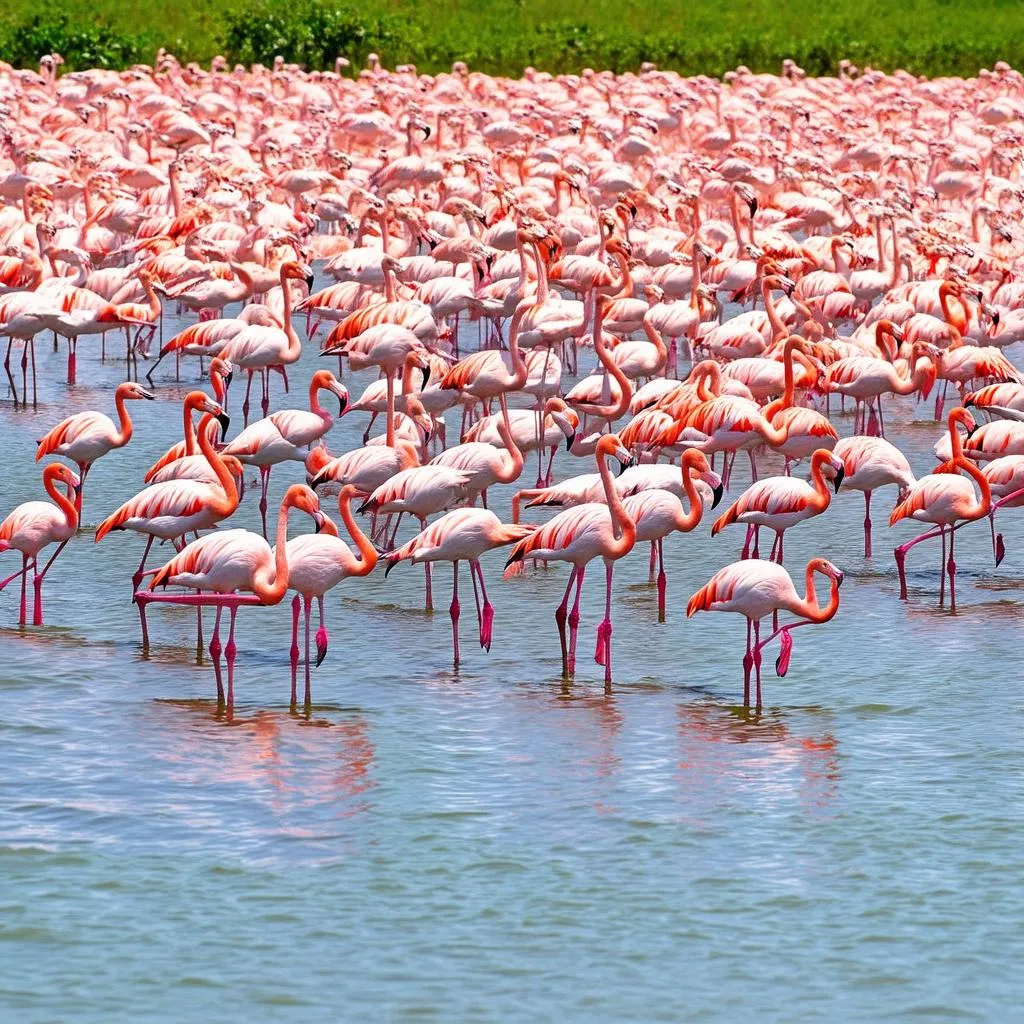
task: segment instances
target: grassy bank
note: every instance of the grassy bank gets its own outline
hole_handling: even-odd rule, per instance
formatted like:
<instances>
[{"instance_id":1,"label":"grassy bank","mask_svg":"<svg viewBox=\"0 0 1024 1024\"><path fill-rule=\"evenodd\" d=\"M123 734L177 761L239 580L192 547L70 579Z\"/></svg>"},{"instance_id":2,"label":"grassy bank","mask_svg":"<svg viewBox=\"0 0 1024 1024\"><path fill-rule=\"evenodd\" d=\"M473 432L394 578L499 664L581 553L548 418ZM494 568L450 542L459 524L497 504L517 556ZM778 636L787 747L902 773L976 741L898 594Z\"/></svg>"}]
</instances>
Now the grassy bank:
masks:
<instances>
[{"instance_id":1,"label":"grassy bank","mask_svg":"<svg viewBox=\"0 0 1024 1024\"><path fill-rule=\"evenodd\" d=\"M256 0L252 2L196 0L67 0L59 4L14 0L0 17L0 53L13 64L32 65L40 53L58 50L72 67L113 66L152 61L156 47L165 46L183 59L205 61L220 52L233 62L271 61L276 54L311 67L329 67L339 53L360 64L368 52L378 51L388 66L411 61L425 71L445 70L457 58L493 74L518 75L526 64L557 72L576 71L586 66L627 70L646 60L689 74L719 74L742 63L757 71L777 71L783 57L792 57L811 74L833 73L843 58L885 69L901 67L921 75L970 74L1001 59L1012 62L1024 52L1024 7L1016 0L866 0L838 0L826 5L814 0L618 0L452 0L441 6L356 0Z\"/></svg>"}]
</instances>

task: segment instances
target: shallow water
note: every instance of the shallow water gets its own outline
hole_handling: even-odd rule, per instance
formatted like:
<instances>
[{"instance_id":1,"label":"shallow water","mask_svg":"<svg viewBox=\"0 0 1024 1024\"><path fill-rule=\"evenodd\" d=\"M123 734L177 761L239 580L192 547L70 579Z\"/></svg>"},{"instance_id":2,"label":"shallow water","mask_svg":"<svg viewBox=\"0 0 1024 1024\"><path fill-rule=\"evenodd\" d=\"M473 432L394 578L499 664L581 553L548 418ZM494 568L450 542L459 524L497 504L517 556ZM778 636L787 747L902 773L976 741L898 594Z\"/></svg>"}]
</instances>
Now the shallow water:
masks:
<instances>
[{"instance_id":1,"label":"shallow water","mask_svg":"<svg viewBox=\"0 0 1024 1024\"><path fill-rule=\"evenodd\" d=\"M875 497L875 561L863 562L860 494L840 494L827 514L787 535L786 561L794 576L811 555L826 555L847 572L835 621L797 632L789 676L776 680L766 657L764 712L740 709L744 622L727 614L685 619L685 599L741 548L740 527L711 540L707 526L668 543L669 621L659 626L644 550L616 569L614 686L606 693L591 655L603 601L603 572L588 574L576 683L561 683L553 611L567 579L564 566L503 583L500 554L484 562L497 620L491 654L477 648L469 589L463 583L463 668L450 670L450 570L436 571L434 615L422 612L422 571L408 566L344 584L327 599L331 646L308 713L288 711L290 606L241 611L234 716L218 711L210 662L196 665L192 611L152 609L153 651L143 658L128 582L143 547L136 536L78 537L47 579L45 628L17 631L17 588L0 593L0 1011L15 1021L446 1020L992 1020L1016 1015L1024 944L1024 863L1018 832L1024 802L1020 665L1022 533L1006 513L1007 560L994 572L985 525L958 534L960 614L937 610L938 549L912 551L910 602L900 602L890 547L917 527L886 528L892 494ZM1 512L40 493L32 440L70 411L108 407L124 362L97 360L98 343L82 340L77 387L61 384L64 356L39 339L40 409L0 412L8 453L0 468ZM92 525L137 490L143 470L179 435L180 399L195 382L191 365L180 384L158 377L159 403L132 403L137 433L129 447L98 462L87 482L85 522ZM891 403L892 435L923 473L940 430L909 403ZM356 446L366 418L344 418L329 438L335 451ZM311 348L291 376L297 405L317 359ZM303 473L298 464L273 471L272 500ZM237 520L257 526L256 494L249 491ZM560 452L559 477L590 469ZM238 427L242 387L236 379L229 402ZM370 375L347 380L355 397Z\"/></svg>"}]
</instances>

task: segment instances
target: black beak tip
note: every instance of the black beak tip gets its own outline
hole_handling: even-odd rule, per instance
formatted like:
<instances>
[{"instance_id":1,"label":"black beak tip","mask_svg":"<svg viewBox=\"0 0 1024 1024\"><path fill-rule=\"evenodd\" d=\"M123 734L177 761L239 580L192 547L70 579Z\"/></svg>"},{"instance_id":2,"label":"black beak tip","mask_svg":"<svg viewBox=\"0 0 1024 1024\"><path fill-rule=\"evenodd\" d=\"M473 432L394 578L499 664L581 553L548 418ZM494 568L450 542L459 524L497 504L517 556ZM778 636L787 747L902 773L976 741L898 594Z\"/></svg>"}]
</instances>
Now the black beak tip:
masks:
<instances>
[{"instance_id":1,"label":"black beak tip","mask_svg":"<svg viewBox=\"0 0 1024 1024\"><path fill-rule=\"evenodd\" d=\"M576 438L576 433L572 432L566 439L566 452L571 451L571 450Z\"/></svg>"},{"instance_id":2,"label":"black beak tip","mask_svg":"<svg viewBox=\"0 0 1024 1024\"><path fill-rule=\"evenodd\" d=\"M421 369L422 375L421 390L425 389L430 379L431 373L430 366Z\"/></svg>"},{"instance_id":3,"label":"black beak tip","mask_svg":"<svg viewBox=\"0 0 1024 1024\"><path fill-rule=\"evenodd\" d=\"M319 668L327 656L327 652L325 648L325 650L318 652L316 658L315 663L315 667Z\"/></svg>"},{"instance_id":4,"label":"black beak tip","mask_svg":"<svg viewBox=\"0 0 1024 1024\"><path fill-rule=\"evenodd\" d=\"M387 563L384 574L386 578L398 563L398 559L389 559Z\"/></svg>"},{"instance_id":5,"label":"black beak tip","mask_svg":"<svg viewBox=\"0 0 1024 1024\"><path fill-rule=\"evenodd\" d=\"M216 418L221 427L222 433L222 438L226 437L230 424L230 418L226 414L222 413L216 416Z\"/></svg>"},{"instance_id":6,"label":"black beak tip","mask_svg":"<svg viewBox=\"0 0 1024 1024\"><path fill-rule=\"evenodd\" d=\"M713 496L712 509L717 508L721 501L724 494L724 483L718 483L720 484L713 489Z\"/></svg>"},{"instance_id":7,"label":"black beak tip","mask_svg":"<svg viewBox=\"0 0 1024 1024\"><path fill-rule=\"evenodd\" d=\"M343 416L348 406L348 399L343 396L338 396L339 404L339 417Z\"/></svg>"},{"instance_id":8,"label":"black beak tip","mask_svg":"<svg viewBox=\"0 0 1024 1024\"><path fill-rule=\"evenodd\" d=\"M313 275L309 275L305 277L305 281L309 290L312 291L314 284L314 280L315 280Z\"/></svg>"}]
</instances>

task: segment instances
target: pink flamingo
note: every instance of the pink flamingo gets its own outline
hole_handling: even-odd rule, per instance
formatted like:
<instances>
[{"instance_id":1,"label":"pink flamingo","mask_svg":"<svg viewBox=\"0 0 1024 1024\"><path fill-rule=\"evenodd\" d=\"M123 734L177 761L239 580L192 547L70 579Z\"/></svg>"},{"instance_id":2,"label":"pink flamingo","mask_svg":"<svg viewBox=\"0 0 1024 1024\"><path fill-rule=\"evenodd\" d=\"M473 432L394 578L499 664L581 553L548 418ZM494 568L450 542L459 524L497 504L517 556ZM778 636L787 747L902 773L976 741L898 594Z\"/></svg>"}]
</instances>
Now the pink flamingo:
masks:
<instances>
[{"instance_id":1,"label":"pink flamingo","mask_svg":"<svg viewBox=\"0 0 1024 1024\"><path fill-rule=\"evenodd\" d=\"M43 485L53 503L42 501L30 501L17 506L0 524L0 551L16 550L22 553L22 569L0 582L0 591L20 575L22 580L19 620L19 627L26 624L26 594L27 578L30 564L34 573L33 583L34 591L33 625L42 625L42 586L46 575L56 559L76 531L78 524L77 501L72 501L69 495L80 487L80 480L68 467L61 464L52 464L45 467L43 474ZM37 562L38 553L53 542L59 545L40 573ZM70 489L67 497L57 489L62 482Z\"/></svg>"},{"instance_id":2,"label":"pink flamingo","mask_svg":"<svg viewBox=\"0 0 1024 1024\"><path fill-rule=\"evenodd\" d=\"M339 497L339 514L358 552L358 557L340 537L333 521L324 514L320 532L313 534L304 534L287 541L288 588L297 592L292 604L293 628L290 652L291 670L291 704L295 707L297 671L299 658L298 633L300 594L305 632L305 706L311 705L310 661L310 614L312 598L318 599L319 627L316 633L316 667L320 666L327 655L329 636L324 624L323 595L347 578L367 576L374 570L378 559L377 551L367 536L359 529L351 510L351 500L360 492L349 483L342 487Z\"/></svg>"},{"instance_id":3,"label":"pink flamingo","mask_svg":"<svg viewBox=\"0 0 1024 1024\"><path fill-rule=\"evenodd\" d=\"M929 530L910 541L894 549L900 581L900 599L908 598L905 566L907 551L918 543L939 533L942 539L942 561L940 567L940 607L944 602L945 573L949 575L951 611L956 612L954 540L956 524L978 520L989 514L992 504L991 484L975 464L966 458L957 425L963 425L969 433L975 429L975 421L966 409L959 407L949 412L948 421L953 457L945 466L949 471L926 475L915 482L890 516L890 527L905 518L935 524L937 529ZM956 470L962 470L978 484L980 499L976 495L970 480L958 475ZM946 534L948 528L950 540L948 562L946 556Z\"/></svg>"},{"instance_id":4,"label":"pink flamingo","mask_svg":"<svg viewBox=\"0 0 1024 1024\"><path fill-rule=\"evenodd\" d=\"M563 598L555 613L561 643L563 678L571 678L575 669L575 653L582 585L587 564L596 557L603 557L606 567L606 589L605 616L599 626L595 661L605 667L605 684L611 684L611 603L614 562L632 550L636 537L636 528L615 488L607 460L613 456L626 466L633 460L616 434L606 434L597 441L595 459L605 493L605 503L587 503L565 510L516 545L507 563L507 568L528 558L569 561L573 566ZM566 644L566 611L573 582L577 587L572 610L568 617L570 635L568 648Z\"/></svg>"},{"instance_id":5,"label":"pink flamingo","mask_svg":"<svg viewBox=\"0 0 1024 1024\"><path fill-rule=\"evenodd\" d=\"M531 534L536 527L501 523L493 512L482 508L461 508L450 511L405 544L384 556L387 561L385 576L401 561L408 560L412 563L446 561L453 562L453 596L449 611L453 630L453 664L457 668L460 663L458 628L460 609L458 594L459 561L466 560L469 564L477 610L480 646L489 652L492 639L493 607L489 601L479 559L487 551L519 541Z\"/></svg>"},{"instance_id":6,"label":"pink flamingo","mask_svg":"<svg viewBox=\"0 0 1024 1024\"><path fill-rule=\"evenodd\" d=\"M808 564L806 570L806 597L801 599L788 572L779 564L761 560L745 560L733 563L718 571L709 582L692 596L687 607L687 616L692 617L697 611L714 611L737 612L747 618L747 644L744 659L744 705L750 707L750 676L752 666L756 671L756 709L762 706L761 681L761 649L778 634L782 635L782 651L776 663L777 674L781 677L787 672L791 649L790 631L802 625L827 622L835 616L839 607L839 589L845 577L833 564L822 558L814 558ZM761 643L759 635L761 618L787 610L804 621L783 625ZM820 573L830 579L830 594L828 603L823 607L818 602L814 582L814 573Z\"/></svg>"},{"instance_id":7,"label":"pink flamingo","mask_svg":"<svg viewBox=\"0 0 1024 1024\"><path fill-rule=\"evenodd\" d=\"M281 503L277 524L276 543L274 550L263 537L243 529L220 531L193 541L154 574L149 590L136 592L135 598L142 609L152 602L198 606L213 605L217 609L213 636L209 650L214 662L219 704L225 703L220 662L220 622L223 609L229 608L230 622L228 641L223 650L227 667L227 707L234 704L233 677L237 650L234 637L237 608L243 604L275 605L282 600L289 586L289 575L287 535L289 512L294 507L313 517L319 528L323 521L316 495L305 485L296 484L289 487ZM183 586L200 592L195 594L155 594L160 586Z\"/></svg>"},{"instance_id":8,"label":"pink flamingo","mask_svg":"<svg viewBox=\"0 0 1024 1024\"><path fill-rule=\"evenodd\" d=\"M111 451L125 446L132 437L133 425L125 404L129 400L155 400L155 396L135 382L123 382L115 390L115 406L119 421L117 427L106 414L90 411L82 412L67 418L54 427L38 442L36 461L53 454L66 458L78 465L80 482L77 492L76 501L79 518L81 513L85 481L93 463Z\"/></svg>"}]
</instances>

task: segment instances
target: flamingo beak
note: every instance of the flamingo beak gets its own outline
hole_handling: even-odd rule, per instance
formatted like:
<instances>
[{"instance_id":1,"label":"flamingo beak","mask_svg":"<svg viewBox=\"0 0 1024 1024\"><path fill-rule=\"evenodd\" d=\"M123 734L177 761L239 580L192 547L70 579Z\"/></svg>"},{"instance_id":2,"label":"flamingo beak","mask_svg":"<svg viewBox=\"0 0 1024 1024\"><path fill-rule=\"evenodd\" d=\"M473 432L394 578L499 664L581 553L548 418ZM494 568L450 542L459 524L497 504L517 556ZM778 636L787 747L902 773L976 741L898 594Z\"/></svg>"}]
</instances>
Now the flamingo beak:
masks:
<instances>
[{"instance_id":1,"label":"flamingo beak","mask_svg":"<svg viewBox=\"0 0 1024 1024\"><path fill-rule=\"evenodd\" d=\"M399 559L395 558L388 559L384 574L386 578L399 562Z\"/></svg>"},{"instance_id":2,"label":"flamingo beak","mask_svg":"<svg viewBox=\"0 0 1024 1024\"><path fill-rule=\"evenodd\" d=\"M349 403L349 397L347 391L343 387L339 387L339 389L334 392L339 402L339 417L344 415Z\"/></svg>"},{"instance_id":3,"label":"flamingo beak","mask_svg":"<svg viewBox=\"0 0 1024 1024\"><path fill-rule=\"evenodd\" d=\"M573 431L566 436L566 442L565 451L570 452L574 443L576 439L576 433L577 432Z\"/></svg>"},{"instance_id":4,"label":"flamingo beak","mask_svg":"<svg viewBox=\"0 0 1024 1024\"><path fill-rule=\"evenodd\" d=\"M310 274L304 277L308 290L312 291L314 284L314 275Z\"/></svg>"},{"instance_id":5,"label":"flamingo beak","mask_svg":"<svg viewBox=\"0 0 1024 1024\"><path fill-rule=\"evenodd\" d=\"M146 390L140 389L140 394L142 398L149 400L156 400L156 395Z\"/></svg>"},{"instance_id":6,"label":"flamingo beak","mask_svg":"<svg viewBox=\"0 0 1024 1024\"><path fill-rule=\"evenodd\" d=\"M422 374L421 391L426 389L426 387L430 379L431 373L431 368L428 366L421 369Z\"/></svg>"},{"instance_id":7,"label":"flamingo beak","mask_svg":"<svg viewBox=\"0 0 1024 1024\"><path fill-rule=\"evenodd\" d=\"M713 496L712 509L715 509L721 501L724 494L724 483L719 482L719 484L713 488Z\"/></svg>"},{"instance_id":8,"label":"flamingo beak","mask_svg":"<svg viewBox=\"0 0 1024 1024\"><path fill-rule=\"evenodd\" d=\"M325 517L320 511L316 511L311 514L315 525L315 531L318 535L323 528L325 523Z\"/></svg>"},{"instance_id":9,"label":"flamingo beak","mask_svg":"<svg viewBox=\"0 0 1024 1024\"><path fill-rule=\"evenodd\" d=\"M326 470L320 470L312 479L309 486L314 490L328 482L330 478L326 473Z\"/></svg>"},{"instance_id":10,"label":"flamingo beak","mask_svg":"<svg viewBox=\"0 0 1024 1024\"><path fill-rule=\"evenodd\" d=\"M223 379L223 383L226 390L230 385L233 379L233 370L228 370Z\"/></svg>"},{"instance_id":11,"label":"flamingo beak","mask_svg":"<svg viewBox=\"0 0 1024 1024\"><path fill-rule=\"evenodd\" d=\"M222 438L226 437L230 424L230 419L228 415L222 412L216 415L216 418L222 429Z\"/></svg>"},{"instance_id":12,"label":"flamingo beak","mask_svg":"<svg viewBox=\"0 0 1024 1024\"><path fill-rule=\"evenodd\" d=\"M841 464L836 470L834 481L834 492L837 493L840 489L842 483L845 476L845 466Z\"/></svg>"},{"instance_id":13,"label":"flamingo beak","mask_svg":"<svg viewBox=\"0 0 1024 1024\"><path fill-rule=\"evenodd\" d=\"M758 207L758 202L755 196L747 203L750 213L751 218L756 214Z\"/></svg>"}]
</instances>

